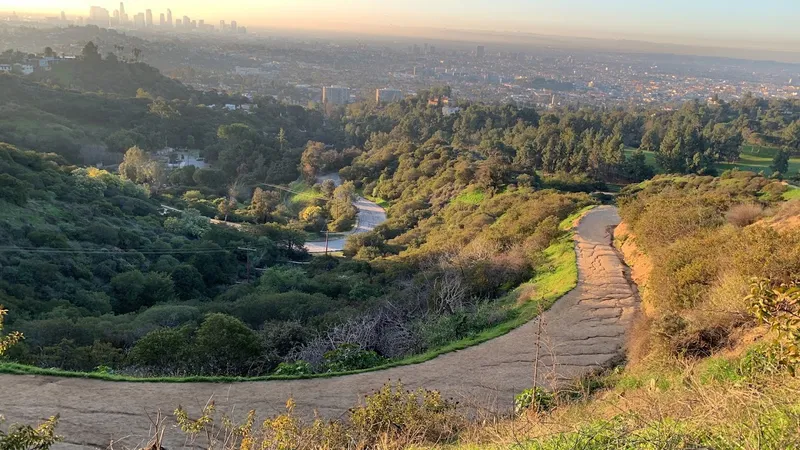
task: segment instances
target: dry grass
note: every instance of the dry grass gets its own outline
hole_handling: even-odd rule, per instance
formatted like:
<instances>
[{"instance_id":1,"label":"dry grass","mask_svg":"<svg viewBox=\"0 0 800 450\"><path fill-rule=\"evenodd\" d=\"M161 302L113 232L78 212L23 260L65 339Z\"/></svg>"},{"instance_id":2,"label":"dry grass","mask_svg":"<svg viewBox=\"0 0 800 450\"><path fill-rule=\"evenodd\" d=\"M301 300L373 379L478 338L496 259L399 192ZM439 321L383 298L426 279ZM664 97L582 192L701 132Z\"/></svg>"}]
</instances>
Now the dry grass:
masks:
<instances>
[{"instance_id":1,"label":"dry grass","mask_svg":"<svg viewBox=\"0 0 800 450\"><path fill-rule=\"evenodd\" d=\"M726 214L726 220L734 226L743 227L750 225L756 222L764 216L764 207L755 203L745 203L732 206Z\"/></svg>"}]
</instances>

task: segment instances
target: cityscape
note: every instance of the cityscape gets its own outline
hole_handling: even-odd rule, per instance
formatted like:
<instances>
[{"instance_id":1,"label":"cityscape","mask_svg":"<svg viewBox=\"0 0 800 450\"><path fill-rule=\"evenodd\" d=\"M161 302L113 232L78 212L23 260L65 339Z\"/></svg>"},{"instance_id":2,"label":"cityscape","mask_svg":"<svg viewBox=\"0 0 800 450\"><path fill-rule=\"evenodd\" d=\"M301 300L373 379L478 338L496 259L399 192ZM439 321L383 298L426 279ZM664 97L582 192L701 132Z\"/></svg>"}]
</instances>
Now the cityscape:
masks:
<instances>
[{"instance_id":1,"label":"cityscape","mask_svg":"<svg viewBox=\"0 0 800 450\"><path fill-rule=\"evenodd\" d=\"M800 1L645 0L231 0L216 3L188 0L0 0L0 450L250 450L419 450L800 449L800 70Z\"/></svg>"},{"instance_id":2,"label":"cityscape","mask_svg":"<svg viewBox=\"0 0 800 450\"><path fill-rule=\"evenodd\" d=\"M203 19L193 19L187 15L173 17L172 9L167 8L162 12L155 12L151 9L138 12L132 12L126 9L124 2L120 2L117 9L110 10L102 6L90 6L87 17L80 16L70 17L63 11L57 16L49 16L44 18L44 22L58 26L81 25L92 25L104 28L111 28L124 30L129 29L152 29L156 28L164 30L189 31L195 30L208 32L217 31L224 33L239 34L247 34L247 27L239 26L236 20L232 20L228 23L224 20L220 20L218 26L212 23L208 23ZM5 20L12 21L17 19L15 11Z\"/></svg>"}]
</instances>

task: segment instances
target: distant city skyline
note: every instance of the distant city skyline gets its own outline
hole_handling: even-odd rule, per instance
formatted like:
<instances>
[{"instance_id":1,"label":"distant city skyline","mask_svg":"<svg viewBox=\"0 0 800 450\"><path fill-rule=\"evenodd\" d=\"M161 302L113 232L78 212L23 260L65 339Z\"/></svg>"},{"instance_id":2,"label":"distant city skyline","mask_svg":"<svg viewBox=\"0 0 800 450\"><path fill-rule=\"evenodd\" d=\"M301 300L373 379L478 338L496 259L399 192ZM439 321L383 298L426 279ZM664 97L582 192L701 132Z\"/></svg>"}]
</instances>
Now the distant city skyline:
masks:
<instances>
[{"instance_id":1,"label":"distant city skyline","mask_svg":"<svg viewBox=\"0 0 800 450\"><path fill-rule=\"evenodd\" d=\"M125 3L129 15L151 9L156 14L171 8L178 18L184 15L203 17L207 23L246 18L246 25L278 28L347 31L375 34L396 34L413 35L416 29L430 28L437 29L493 31L594 38L639 40L672 44L759 48L774 50L794 51L800 44L800 27L796 27L796 18L800 16L800 2L793 0L763 0L759 2L744 0L674 0L667 2L656 0L563 0L556 2L549 0L407 0L403 2L377 2L373 0L237 0L209 3L183 0L155 3L151 0L137 0ZM0 9L57 14L63 10L69 14L86 16L91 6L100 6L114 12L116 2L101 0L3 0Z\"/></svg>"}]
</instances>

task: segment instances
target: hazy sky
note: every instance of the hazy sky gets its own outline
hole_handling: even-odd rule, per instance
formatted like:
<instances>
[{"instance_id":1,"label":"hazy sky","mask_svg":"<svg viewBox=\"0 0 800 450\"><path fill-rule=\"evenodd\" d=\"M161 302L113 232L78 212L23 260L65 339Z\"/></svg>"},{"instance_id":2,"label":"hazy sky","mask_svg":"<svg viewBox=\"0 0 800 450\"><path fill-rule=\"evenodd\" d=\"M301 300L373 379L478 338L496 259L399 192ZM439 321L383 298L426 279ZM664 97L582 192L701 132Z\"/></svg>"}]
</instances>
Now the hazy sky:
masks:
<instances>
[{"instance_id":1,"label":"hazy sky","mask_svg":"<svg viewBox=\"0 0 800 450\"><path fill-rule=\"evenodd\" d=\"M217 1L195 0L136 0L124 2L129 13L151 8L156 16L168 7L179 17L185 15L215 23L221 18L238 20L239 24L307 28L346 29L390 32L399 28L418 27L512 31L571 36L621 38L692 44L745 46L762 45L766 47L792 50L800 43L800 0L457 0L239 0ZM118 7L118 2L103 0L0 0L0 10L47 11L86 15L90 5L102 6L112 11Z\"/></svg>"}]
</instances>

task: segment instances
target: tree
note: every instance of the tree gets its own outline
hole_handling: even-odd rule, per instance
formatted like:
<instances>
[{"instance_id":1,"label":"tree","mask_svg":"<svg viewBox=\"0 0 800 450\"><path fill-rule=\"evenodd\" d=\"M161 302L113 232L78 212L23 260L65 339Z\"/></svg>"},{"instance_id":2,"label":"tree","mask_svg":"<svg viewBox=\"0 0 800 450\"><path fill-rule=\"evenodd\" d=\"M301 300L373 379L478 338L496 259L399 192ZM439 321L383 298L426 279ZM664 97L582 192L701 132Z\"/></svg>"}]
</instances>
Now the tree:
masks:
<instances>
[{"instance_id":1,"label":"tree","mask_svg":"<svg viewBox=\"0 0 800 450\"><path fill-rule=\"evenodd\" d=\"M168 102L162 99L159 99L152 102L149 106L149 112L161 119L163 127L164 142L164 146L168 148L167 131L167 126L169 122L181 115L179 111Z\"/></svg>"},{"instance_id":2,"label":"tree","mask_svg":"<svg viewBox=\"0 0 800 450\"><path fill-rule=\"evenodd\" d=\"M784 141L787 146L796 150L800 149L800 120L796 120L785 128L783 132L783 137Z\"/></svg>"},{"instance_id":3,"label":"tree","mask_svg":"<svg viewBox=\"0 0 800 450\"><path fill-rule=\"evenodd\" d=\"M5 173L0 173L0 198L20 206L24 206L28 200L28 196L32 186L28 183L20 180L13 176Z\"/></svg>"},{"instance_id":4,"label":"tree","mask_svg":"<svg viewBox=\"0 0 800 450\"><path fill-rule=\"evenodd\" d=\"M182 300L189 300L201 296L205 289L205 284L201 274L194 266L187 264L177 266L172 272L171 277L176 295Z\"/></svg>"},{"instance_id":5,"label":"tree","mask_svg":"<svg viewBox=\"0 0 800 450\"><path fill-rule=\"evenodd\" d=\"M260 188L256 188L253 194L250 207L258 223L266 223L280 203L280 194L272 191L266 191Z\"/></svg>"},{"instance_id":6,"label":"tree","mask_svg":"<svg viewBox=\"0 0 800 450\"><path fill-rule=\"evenodd\" d=\"M56 55L52 48L48 46L44 48L43 55L48 58L55 57Z\"/></svg>"},{"instance_id":7,"label":"tree","mask_svg":"<svg viewBox=\"0 0 800 450\"><path fill-rule=\"evenodd\" d=\"M191 334L189 328L184 327L179 329L165 328L153 330L141 338L132 349L128 357L131 364L163 370L165 372L184 364L192 358L191 345Z\"/></svg>"},{"instance_id":8,"label":"tree","mask_svg":"<svg viewBox=\"0 0 800 450\"><path fill-rule=\"evenodd\" d=\"M159 302L170 301L173 297L173 283L169 276L159 273L150 273L144 274L137 269L114 276L111 281L112 307L116 313L123 314L137 311L144 307L149 307Z\"/></svg>"},{"instance_id":9,"label":"tree","mask_svg":"<svg viewBox=\"0 0 800 450\"><path fill-rule=\"evenodd\" d=\"M119 172L121 177L139 184L145 184L149 186L152 192L158 192L166 181L166 171L163 164L159 161L153 159L136 145L127 151L119 168Z\"/></svg>"},{"instance_id":10,"label":"tree","mask_svg":"<svg viewBox=\"0 0 800 450\"><path fill-rule=\"evenodd\" d=\"M224 373L234 375L246 375L249 369L258 357L261 351L258 335L238 319L221 313L208 315L196 333L195 344L195 353L198 357L200 366L207 368L210 373Z\"/></svg>"},{"instance_id":11,"label":"tree","mask_svg":"<svg viewBox=\"0 0 800 450\"><path fill-rule=\"evenodd\" d=\"M325 151L325 143L309 141L301 157L300 171L307 182L314 183L321 170L323 165L322 156Z\"/></svg>"},{"instance_id":12,"label":"tree","mask_svg":"<svg viewBox=\"0 0 800 450\"><path fill-rule=\"evenodd\" d=\"M90 63L95 63L101 61L101 57L97 46L90 40L84 47L82 51L82 57L83 61Z\"/></svg>"},{"instance_id":13,"label":"tree","mask_svg":"<svg viewBox=\"0 0 800 450\"><path fill-rule=\"evenodd\" d=\"M647 164L646 156L642 150L638 149L626 159L623 168L623 176L628 180L636 182L645 180L653 177L654 173L653 168Z\"/></svg>"},{"instance_id":14,"label":"tree","mask_svg":"<svg viewBox=\"0 0 800 450\"><path fill-rule=\"evenodd\" d=\"M643 151L648 152L655 152L659 150L661 144L661 140L657 130L655 128L651 128L645 132L642 138L641 144L639 148Z\"/></svg>"},{"instance_id":15,"label":"tree","mask_svg":"<svg viewBox=\"0 0 800 450\"><path fill-rule=\"evenodd\" d=\"M790 155L787 149L780 149L776 152L772 162L771 167L772 171L778 173L782 174L786 174L789 169L789 165Z\"/></svg>"}]
</instances>

